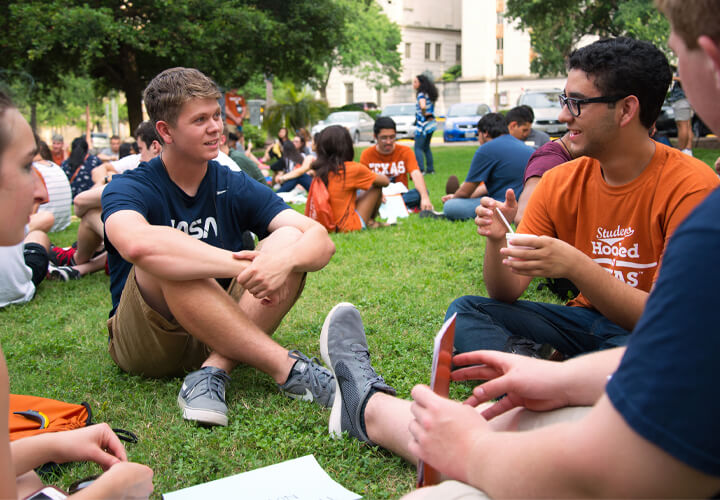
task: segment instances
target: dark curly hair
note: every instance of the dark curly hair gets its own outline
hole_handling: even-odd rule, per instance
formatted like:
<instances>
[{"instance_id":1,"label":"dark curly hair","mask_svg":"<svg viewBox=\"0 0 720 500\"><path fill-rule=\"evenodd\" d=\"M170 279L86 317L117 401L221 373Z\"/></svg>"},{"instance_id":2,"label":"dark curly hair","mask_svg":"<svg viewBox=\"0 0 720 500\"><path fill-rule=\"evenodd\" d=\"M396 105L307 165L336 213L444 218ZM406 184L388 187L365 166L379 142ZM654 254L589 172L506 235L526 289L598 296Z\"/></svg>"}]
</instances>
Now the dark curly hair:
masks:
<instances>
[{"instance_id":1,"label":"dark curly hair","mask_svg":"<svg viewBox=\"0 0 720 500\"><path fill-rule=\"evenodd\" d=\"M602 39L572 52L568 60L568 70L579 69L592 77L595 85L603 96L625 96L634 95L640 103L639 121L649 130L658 117L672 79L672 73L666 56L651 43L624 37Z\"/></svg>"},{"instance_id":2,"label":"dark curly hair","mask_svg":"<svg viewBox=\"0 0 720 500\"><path fill-rule=\"evenodd\" d=\"M423 74L420 74L416 76L419 82L419 86L417 90L417 93L423 92L428 96L429 100L433 102L437 101L438 97L438 91L435 85L431 82L429 78Z\"/></svg>"}]
</instances>

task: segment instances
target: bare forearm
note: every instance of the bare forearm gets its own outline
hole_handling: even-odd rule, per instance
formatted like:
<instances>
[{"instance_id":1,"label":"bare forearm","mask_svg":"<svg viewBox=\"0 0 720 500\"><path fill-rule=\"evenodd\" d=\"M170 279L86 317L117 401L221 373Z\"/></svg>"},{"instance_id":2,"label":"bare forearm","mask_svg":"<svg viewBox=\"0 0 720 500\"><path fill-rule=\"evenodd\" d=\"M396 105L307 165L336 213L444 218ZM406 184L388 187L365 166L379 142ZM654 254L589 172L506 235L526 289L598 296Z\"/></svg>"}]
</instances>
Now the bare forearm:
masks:
<instances>
[{"instance_id":1,"label":"bare forearm","mask_svg":"<svg viewBox=\"0 0 720 500\"><path fill-rule=\"evenodd\" d=\"M426 185L424 181L424 177L419 170L414 170L411 174L411 178L413 182L415 187L418 191L421 197L422 198L429 199L429 194Z\"/></svg>"},{"instance_id":2,"label":"bare forearm","mask_svg":"<svg viewBox=\"0 0 720 500\"><path fill-rule=\"evenodd\" d=\"M525 291L531 279L514 273L502 263L504 256L500 254L500 249L506 246L505 241L487 238L484 258L483 273L484 280L488 293L491 298L505 302L513 302Z\"/></svg>"},{"instance_id":3,"label":"bare forearm","mask_svg":"<svg viewBox=\"0 0 720 500\"><path fill-rule=\"evenodd\" d=\"M288 258L293 260L293 272L310 272L319 270L326 266L335 252L335 247L327 234L327 232L321 225L310 227L295 244L288 248Z\"/></svg>"},{"instance_id":4,"label":"bare forearm","mask_svg":"<svg viewBox=\"0 0 720 500\"><path fill-rule=\"evenodd\" d=\"M463 182L456 192L454 194L453 198L470 198L473 193L477 187L478 183Z\"/></svg>"},{"instance_id":5,"label":"bare forearm","mask_svg":"<svg viewBox=\"0 0 720 500\"><path fill-rule=\"evenodd\" d=\"M583 253L582 258L567 278L571 280L583 294L601 314L618 325L628 330L632 330L643 312L648 295L645 291L640 290L620 281Z\"/></svg>"},{"instance_id":6,"label":"bare forearm","mask_svg":"<svg viewBox=\"0 0 720 500\"><path fill-rule=\"evenodd\" d=\"M123 243L115 245L125 260L134 264L151 274L164 279L181 281L186 280L209 278L227 278L236 276L250 263L232 258L232 252L209 245L173 228L161 226L145 226L122 238ZM108 232L108 237L113 241L112 232Z\"/></svg>"},{"instance_id":7,"label":"bare forearm","mask_svg":"<svg viewBox=\"0 0 720 500\"><path fill-rule=\"evenodd\" d=\"M52 432L28 437L11 442L10 444L15 475L18 476L27 472L45 463L53 461L58 462L60 461L58 453L54 446L54 441Z\"/></svg>"},{"instance_id":8,"label":"bare forearm","mask_svg":"<svg viewBox=\"0 0 720 500\"><path fill-rule=\"evenodd\" d=\"M486 432L482 438L477 440L472 455L468 461L467 482L485 492L492 498L582 498L590 496L589 482L592 482L592 471L584 471L579 464L586 461L577 460L573 443L577 442L573 437L576 433L576 423L570 422L524 432Z\"/></svg>"},{"instance_id":9,"label":"bare forearm","mask_svg":"<svg viewBox=\"0 0 720 500\"><path fill-rule=\"evenodd\" d=\"M569 406L592 406L601 398L604 393L608 377L615 372L625 352L625 347L617 348L599 351L576 357L562 363L562 376L564 380L566 397Z\"/></svg>"}]
</instances>

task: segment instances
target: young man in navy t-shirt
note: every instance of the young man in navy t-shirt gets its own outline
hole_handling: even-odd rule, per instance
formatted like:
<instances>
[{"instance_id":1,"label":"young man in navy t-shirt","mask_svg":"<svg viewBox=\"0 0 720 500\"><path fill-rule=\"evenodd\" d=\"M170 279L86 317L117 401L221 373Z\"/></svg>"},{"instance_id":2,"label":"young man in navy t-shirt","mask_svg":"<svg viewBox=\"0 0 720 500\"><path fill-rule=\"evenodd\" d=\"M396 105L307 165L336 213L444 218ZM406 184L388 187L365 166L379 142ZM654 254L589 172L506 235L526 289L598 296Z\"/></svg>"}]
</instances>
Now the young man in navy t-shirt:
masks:
<instances>
[{"instance_id":1,"label":"young man in navy t-shirt","mask_svg":"<svg viewBox=\"0 0 720 500\"><path fill-rule=\"evenodd\" d=\"M334 245L321 225L291 209L269 189L239 172L233 172L213 160L217 156L223 127L217 86L198 70L175 67L156 75L144 92L145 105L164 146L160 156L115 179L106 188L101 199L109 260L113 306L108 323L111 358L126 372L158 377L188 373L177 398L185 418L212 425L227 425L225 385L233 368L239 363L246 363L270 375L285 394L327 406L333 402L334 386L330 372L296 350L289 352L270 338L303 289L305 273L323 268L334 254ZM243 233L250 230L261 238L257 251L243 246Z\"/></svg>"}]
</instances>

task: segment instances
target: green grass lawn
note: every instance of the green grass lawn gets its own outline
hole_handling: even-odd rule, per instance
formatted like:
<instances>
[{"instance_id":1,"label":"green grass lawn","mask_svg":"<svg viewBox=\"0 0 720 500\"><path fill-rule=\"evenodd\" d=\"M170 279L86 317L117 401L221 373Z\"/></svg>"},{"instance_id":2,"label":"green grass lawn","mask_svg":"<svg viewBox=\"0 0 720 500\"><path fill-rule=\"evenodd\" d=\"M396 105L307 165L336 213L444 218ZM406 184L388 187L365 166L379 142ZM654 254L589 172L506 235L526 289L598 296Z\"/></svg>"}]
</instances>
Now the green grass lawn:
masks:
<instances>
[{"instance_id":1,"label":"green grass lawn","mask_svg":"<svg viewBox=\"0 0 720 500\"><path fill-rule=\"evenodd\" d=\"M384 451L363 445L351 438L332 440L327 434L328 410L281 396L271 378L245 366L235 370L227 390L230 425L225 428L203 429L184 421L175 401L182 379L151 380L125 374L116 367L107 354L106 318L110 307L109 278L101 272L75 282L44 282L32 303L0 309L0 339L8 364L12 391L76 402L89 401L97 421L136 432L140 442L126 446L130 460L147 464L155 470L155 499L163 493L312 453L331 476L346 487L368 498L396 498L414 487L415 468ZM350 234L333 234L337 252L326 269L310 275L304 293L274 336L277 341L289 348L297 348L311 356L319 356L318 337L326 314L336 303L346 301L355 304L362 314L375 367L398 392L399 397L408 398L413 384L428 383L433 339L451 300L465 293L486 294L482 278L483 239L476 234L474 224L425 219L413 215L393 227ZM452 173L463 179L476 146L434 147L437 174L425 177L436 209L441 211L445 180ZM55 484L65 488L74 480L99 471L94 465L80 464L63 467L61 476L54 478ZM75 239L77 224L51 237L57 245L68 245ZM695 149L695 155L712 165L720 151ZM470 393L471 384L455 384L451 396L461 399ZM552 301L551 297L530 287L525 298Z\"/></svg>"}]
</instances>

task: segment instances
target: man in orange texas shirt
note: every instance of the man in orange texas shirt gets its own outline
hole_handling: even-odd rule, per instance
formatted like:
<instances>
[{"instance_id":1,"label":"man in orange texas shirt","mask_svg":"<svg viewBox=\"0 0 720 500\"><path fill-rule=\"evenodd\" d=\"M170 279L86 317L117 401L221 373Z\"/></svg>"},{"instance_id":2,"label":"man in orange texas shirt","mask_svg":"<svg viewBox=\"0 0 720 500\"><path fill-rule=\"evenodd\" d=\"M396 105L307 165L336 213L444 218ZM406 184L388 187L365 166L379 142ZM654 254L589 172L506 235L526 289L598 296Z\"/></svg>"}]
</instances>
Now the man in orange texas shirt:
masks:
<instances>
[{"instance_id":1,"label":"man in orange texas shirt","mask_svg":"<svg viewBox=\"0 0 720 500\"><path fill-rule=\"evenodd\" d=\"M409 147L396 144L396 125L393 119L389 117L379 117L374 123L374 134L376 141L376 146L367 148L363 151L360 158L360 163L366 165L376 173L387 176L391 182L400 182L408 189L408 174L416 187L401 195L408 209L419 208L423 210L432 210L433 208L422 173L419 169L413 150Z\"/></svg>"},{"instance_id":2,"label":"man in orange texas shirt","mask_svg":"<svg viewBox=\"0 0 720 500\"><path fill-rule=\"evenodd\" d=\"M537 235L516 238L512 244L526 248L507 248L506 229L495 210L499 207L509 221L514 219L518 204L509 189L504 203L485 197L476 211L478 232L487 239L483 270L484 280L490 297L465 296L455 300L447 310L447 318L457 311L455 347L458 352L488 349L535 354L540 345L548 344L567 356L624 345L643 310L666 244L677 225L720 182L709 166L649 138L648 131L657 118L671 79L671 71L665 55L651 44L626 38L601 40L575 51L569 58L569 71L559 119L569 125L568 147L576 160L557 167L543 176L529 202L517 232ZM580 289L580 295L566 306L517 300L535 277L568 278Z\"/></svg>"}]
</instances>

